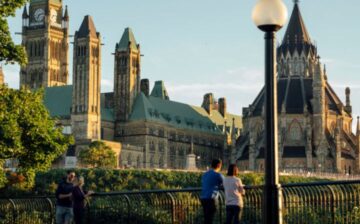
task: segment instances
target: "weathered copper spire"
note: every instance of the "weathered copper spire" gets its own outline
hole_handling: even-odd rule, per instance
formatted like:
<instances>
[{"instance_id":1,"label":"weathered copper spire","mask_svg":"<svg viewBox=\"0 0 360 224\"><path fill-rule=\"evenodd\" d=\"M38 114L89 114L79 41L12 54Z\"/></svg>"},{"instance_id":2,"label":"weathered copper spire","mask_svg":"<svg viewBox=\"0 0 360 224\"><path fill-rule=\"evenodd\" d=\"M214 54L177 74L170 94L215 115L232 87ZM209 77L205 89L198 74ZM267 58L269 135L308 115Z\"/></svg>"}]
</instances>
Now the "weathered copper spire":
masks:
<instances>
[{"instance_id":1,"label":"weathered copper spire","mask_svg":"<svg viewBox=\"0 0 360 224\"><path fill-rule=\"evenodd\" d=\"M310 35L309 35L304 22L302 18L298 4L298 0L294 0L294 8L285 34L282 43L285 44L295 45L301 43L311 43Z\"/></svg>"}]
</instances>

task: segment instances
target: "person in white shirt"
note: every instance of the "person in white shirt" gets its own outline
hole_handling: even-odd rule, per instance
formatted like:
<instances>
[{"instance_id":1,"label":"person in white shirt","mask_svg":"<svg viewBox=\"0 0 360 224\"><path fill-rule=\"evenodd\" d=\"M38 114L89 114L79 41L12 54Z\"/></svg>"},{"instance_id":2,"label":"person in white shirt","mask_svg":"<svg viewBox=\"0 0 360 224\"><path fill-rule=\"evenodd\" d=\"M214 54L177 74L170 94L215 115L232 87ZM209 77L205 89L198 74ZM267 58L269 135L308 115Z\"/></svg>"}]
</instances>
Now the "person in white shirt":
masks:
<instances>
[{"instance_id":1,"label":"person in white shirt","mask_svg":"<svg viewBox=\"0 0 360 224\"><path fill-rule=\"evenodd\" d=\"M237 177L239 171L236 165L235 164L231 164L230 166L229 164L227 175L224 180L223 184L225 192L226 217L226 224L239 224L240 222L242 212L244 204L243 203L243 197L245 194L245 190L240 178Z\"/></svg>"}]
</instances>

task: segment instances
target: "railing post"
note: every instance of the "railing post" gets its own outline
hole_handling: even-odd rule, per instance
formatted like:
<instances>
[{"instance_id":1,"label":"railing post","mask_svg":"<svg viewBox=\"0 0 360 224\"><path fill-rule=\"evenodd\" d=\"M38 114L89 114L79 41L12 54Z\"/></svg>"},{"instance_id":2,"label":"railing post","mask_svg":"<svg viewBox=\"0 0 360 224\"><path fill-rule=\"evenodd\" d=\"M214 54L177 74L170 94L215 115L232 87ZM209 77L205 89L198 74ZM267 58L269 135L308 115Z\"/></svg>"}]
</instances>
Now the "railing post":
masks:
<instances>
[{"instance_id":1,"label":"railing post","mask_svg":"<svg viewBox=\"0 0 360 224\"><path fill-rule=\"evenodd\" d=\"M220 223L223 223L223 218L222 220L223 216L222 216L224 205L225 207L225 201L222 195L223 194L219 194L218 201L217 199L218 203L218 206L220 218ZM225 196L225 191L224 194Z\"/></svg>"},{"instance_id":2,"label":"railing post","mask_svg":"<svg viewBox=\"0 0 360 224\"><path fill-rule=\"evenodd\" d=\"M167 194L170 198L171 202L171 208L172 224L175 224L175 200L170 192L167 192Z\"/></svg>"},{"instance_id":3,"label":"railing post","mask_svg":"<svg viewBox=\"0 0 360 224\"><path fill-rule=\"evenodd\" d=\"M86 202L87 210L87 222L89 223L90 220L89 215L90 213L91 215L90 210L90 205L91 207L90 200L87 198L85 198L85 199L87 203Z\"/></svg>"},{"instance_id":4,"label":"railing post","mask_svg":"<svg viewBox=\"0 0 360 224\"><path fill-rule=\"evenodd\" d=\"M13 220L13 223L15 224L16 222L16 212L17 214L15 202L11 199L9 199L9 200L13 207L13 218L12 216Z\"/></svg>"},{"instance_id":5,"label":"railing post","mask_svg":"<svg viewBox=\"0 0 360 224\"><path fill-rule=\"evenodd\" d=\"M52 224L53 223L54 211L54 207L52 202L50 198L49 200L48 196L46 199L48 202L50 206L50 218L48 218L52 221L50 223Z\"/></svg>"},{"instance_id":6,"label":"railing post","mask_svg":"<svg viewBox=\"0 0 360 224\"><path fill-rule=\"evenodd\" d=\"M327 185L328 189L329 189L331 194L330 195L330 202L331 216L332 222L330 223L335 224L336 224L335 213L336 213L335 202L335 197L336 199L335 193L331 186L329 185Z\"/></svg>"},{"instance_id":7,"label":"railing post","mask_svg":"<svg viewBox=\"0 0 360 224\"><path fill-rule=\"evenodd\" d=\"M130 220L130 208L131 210L130 205L130 198L125 194L124 196L126 200L127 204L127 209L128 207L127 211L128 215L127 213L127 222L131 221Z\"/></svg>"}]
</instances>

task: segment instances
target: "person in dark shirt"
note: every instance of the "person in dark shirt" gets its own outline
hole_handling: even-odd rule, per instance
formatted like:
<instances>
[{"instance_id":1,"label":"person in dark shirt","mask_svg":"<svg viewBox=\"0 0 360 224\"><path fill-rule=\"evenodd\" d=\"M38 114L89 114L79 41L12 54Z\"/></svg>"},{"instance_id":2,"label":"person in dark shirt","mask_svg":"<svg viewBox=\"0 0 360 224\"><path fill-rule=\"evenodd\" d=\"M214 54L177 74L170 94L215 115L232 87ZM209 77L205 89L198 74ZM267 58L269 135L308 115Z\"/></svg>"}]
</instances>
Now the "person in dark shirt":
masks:
<instances>
[{"instance_id":1,"label":"person in dark shirt","mask_svg":"<svg viewBox=\"0 0 360 224\"><path fill-rule=\"evenodd\" d=\"M66 177L63 181L59 183L56 192L56 224L70 224L73 218L72 199L73 183L75 176L76 176L74 171L69 170Z\"/></svg>"},{"instance_id":2,"label":"person in dark shirt","mask_svg":"<svg viewBox=\"0 0 360 224\"><path fill-rule=\"evenodd\" d=\"M219 188L222 186L224 177L218 172L221 170L222 162L220 159L214 159L211 165L211 169L203 174L202 179L202 189L201 193L200 198L204 213L204 223L207 224L212 224L215 215L216 209L216 201L219 194Z\"/></svg>"},{"instance_id":3,"label":"person in dark shirt","mask_svg":"<svg viewBox=\"0 0 360 224\"><path fill-rule=\"evenodd\" d=\"M89 196L94 193L93 191L89 191L87 192L83 190L84 180L85 179L81 176L75 180L75 185L72 192L73 204L73 208L74 218L75 224L81 224L83 223L85 206L85 198Z\"/></svg>"}]
</instances>

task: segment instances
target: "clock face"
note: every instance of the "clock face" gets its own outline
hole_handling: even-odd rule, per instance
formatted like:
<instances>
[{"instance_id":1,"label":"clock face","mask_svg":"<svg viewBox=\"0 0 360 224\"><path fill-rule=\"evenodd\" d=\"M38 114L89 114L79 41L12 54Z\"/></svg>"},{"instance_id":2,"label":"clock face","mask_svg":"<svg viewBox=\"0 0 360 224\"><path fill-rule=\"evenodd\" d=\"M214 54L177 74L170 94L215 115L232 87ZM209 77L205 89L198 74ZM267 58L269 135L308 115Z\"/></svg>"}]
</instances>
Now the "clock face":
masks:
<instances>
[{"instance_id":1,"label":"clock face","mask_svg":"<svg viewBox=\"0 0 360 224\"><path fill-rule=\"evenodd\" d=\"M35 21L39 22L43 21L45 16L45 12L44 9L40 8L38 10L37 8L35 12L34 13L34 17Z\"/></svg>"},{"instance_id":2,"label":"clock face","mask_svg":"<svg viewBox=\"0 0 360 224\"><path fill-rule=\"evenodd\" d=\"M50 19L51 23L56 23L57 19L57 11L55 9L51 9L50 14Z\"/></svg>"}]
</instances>

